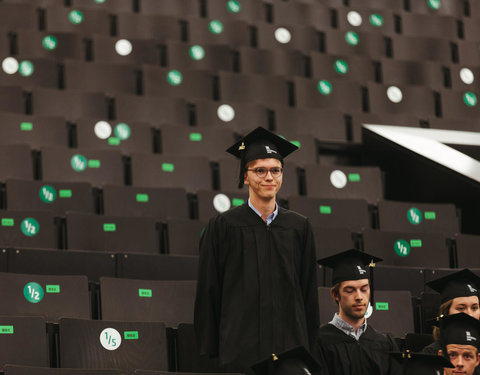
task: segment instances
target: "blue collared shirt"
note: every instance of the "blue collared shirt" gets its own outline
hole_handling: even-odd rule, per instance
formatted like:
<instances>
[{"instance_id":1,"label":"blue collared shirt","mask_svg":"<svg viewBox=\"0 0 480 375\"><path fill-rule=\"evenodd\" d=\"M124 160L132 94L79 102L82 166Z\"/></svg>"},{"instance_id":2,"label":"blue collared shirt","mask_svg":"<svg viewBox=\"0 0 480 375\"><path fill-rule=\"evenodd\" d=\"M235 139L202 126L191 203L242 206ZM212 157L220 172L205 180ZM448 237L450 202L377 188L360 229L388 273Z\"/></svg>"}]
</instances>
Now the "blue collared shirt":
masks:
<instances>
[{"instance_id":1,"label":"blue collared shirt","mask_svg":"<svg viewBox=\"0 0 480 375\"><path fill-rule=\"evenodd\" d=\"M331 324L342 331L346 334L354 338L358 341L359 340L361 335L366 331L367 327L367 321L366 317L365 320L363 324L359 327L356 333L355 332L354 328L348 323L343 320L339 317L338 313L335 313L334 318L328 323Z\"/></svg>"},{"instance_id":2,"label":"blue collared shirt","mask_svg":"<svg viewBox=\"0 0 480 375\"><path fill-rule=\"evenodd\" d=\"M267 225L270 225L271 223L276 217L278 213L278 206L279 205L275 204L275 208L274 212L267 217L266 221ZM248 204L251 209L258 215L261 217L262 216L260 212L254 207L249 198L248 200Z\"/></svg>"}]
</instances>

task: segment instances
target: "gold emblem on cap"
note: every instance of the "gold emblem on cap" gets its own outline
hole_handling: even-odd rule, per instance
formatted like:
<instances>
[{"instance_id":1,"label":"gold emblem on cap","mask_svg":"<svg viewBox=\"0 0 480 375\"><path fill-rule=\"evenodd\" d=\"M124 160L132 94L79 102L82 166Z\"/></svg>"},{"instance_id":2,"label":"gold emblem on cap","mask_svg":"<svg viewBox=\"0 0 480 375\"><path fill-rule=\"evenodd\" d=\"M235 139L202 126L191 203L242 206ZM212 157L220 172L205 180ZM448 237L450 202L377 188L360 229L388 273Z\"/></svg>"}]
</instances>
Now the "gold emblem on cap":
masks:
<instances>
[{"instance_id":1,"label":"gold emblem on cap","mask_svg":"<svg viewBox=\"0 0 480 375\"><path fill-rule=\"evenodd\" d=\"M244 150L245 148L244 142L242 142L238 149L239 150Z\"/></svg>"},{"instance_id":2,"label":"gold emblem on cap","mask_svg":"<svg viewBox=\"0 0 480 375\"><path fill-rule=\"evenodd\" d=\"M277 361L278 359L277 355L273 353L272 352L272 357L273 361Z\"/></svg>"},{"instance_id":3,"label":"gold emblem on cap","mask_svg":"<svg viewBox=\"0 0 480 375\"><path fill-rule=\"evenodd\" d=\"M375 264L373 260L373 259L372 259L369 265L369 267L373 268L374 266L375 268Z\"/></svg>"}]
</instances>

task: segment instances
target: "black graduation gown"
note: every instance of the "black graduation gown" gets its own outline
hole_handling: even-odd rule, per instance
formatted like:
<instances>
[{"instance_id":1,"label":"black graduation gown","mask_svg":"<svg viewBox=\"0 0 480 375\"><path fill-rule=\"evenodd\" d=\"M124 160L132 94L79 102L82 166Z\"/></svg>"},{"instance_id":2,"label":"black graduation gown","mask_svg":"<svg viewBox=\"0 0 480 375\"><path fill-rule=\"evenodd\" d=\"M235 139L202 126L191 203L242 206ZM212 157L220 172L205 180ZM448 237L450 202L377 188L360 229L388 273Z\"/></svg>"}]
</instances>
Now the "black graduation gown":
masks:
<instances>
[{"instance_id":1,"label":"black graduation gown","mask_svg":"<svg viewBox=\"0 0 480 375\"><path fill-rule=\"evenodd\" d=\"M438 352L441 348L440 342L438 341L434 341L434 342L423 348L421 352L423 353L432 354L438 355ZM475 368L474 375L480 375L480 366L478 366Z\"/></svg>"},{"instance_id":2,"label":"black graduation gown","mask_svg":"<svg viewBox=\"0 0 480 375\"><path fill-rule=\"evenodd\" d=\"M358 341L331 324L325 324L319 329L316 344L312 351L312 355L318 360L324 361L328 370L329 375L380 375L401 374L401 367L389 357L388 351L398 351L397 346L391 337L377 331L369 325Z\"/></svg>"},{"instance_id":3,"label":"black graduation gown","mask_svg":"<svg viewBox=\"0 0 480 375\"><path fill-rule=\"evenodd\" d=\"M200 243L200 257L194 323L200 353L219 358L222 364L234 363L244 368L274 353L280 353L295 346L304 345L308 350L310 343L314 342L319 325L319 315L316 272L317 268L313 233L308 219L296 213L280 207L276 219L268 226L248 205L244 204L212 218L205 230Z\"/></svg>"}]
</instances>

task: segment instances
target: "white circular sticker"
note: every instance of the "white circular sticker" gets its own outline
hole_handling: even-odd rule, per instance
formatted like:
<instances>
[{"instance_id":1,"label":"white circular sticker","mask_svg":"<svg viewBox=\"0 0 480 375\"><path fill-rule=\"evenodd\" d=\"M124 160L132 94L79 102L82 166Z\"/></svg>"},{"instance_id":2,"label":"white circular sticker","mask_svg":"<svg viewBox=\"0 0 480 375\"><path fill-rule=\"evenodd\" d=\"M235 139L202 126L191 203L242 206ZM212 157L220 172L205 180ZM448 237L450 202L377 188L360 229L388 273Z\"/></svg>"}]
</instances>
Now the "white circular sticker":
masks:
<instances>
[{"instance_id":1,"label":"white circular sticker","mask_svg":"<svg viewBox=\"0 0 480 375\"><path fill-rule=\"evenodd\" d=\"M8 57L4 59L2 63L2 68L5 73L10 74L14 74L18 71L19 67L19 63L18 62L15 58L11 57Z\"/></svg>"},{"instance_id":2,"label":"white circular sticker","mask_svg":"<svg viewBox=\"0 0 480 375\"><path fill-rule=\"evenodd\" d=\"M291 35L290 31L285 28L281 27L275 30L275 38L279 43L286 44L290 42L291 40Z\"/></svg>"},{"instance_id":3,"label":"white circular sticker","mask_svg":"<svg viewBox=\"0 0 480 375\"><path fill-rule=\"evenodd\" d=\"M470 69L466 68L462 68L460 71L460 77L464 84L472 84L474 81L474 75L472 71Z\"/></svg>"},{"instance_id":4,"label":"white circular sticker","mask_svg":"<svg viewBox=\"0 0 480 375\"><path fill-rule=\"evenodd\" d=\"M365 318L370 318L373 312L373 308L370 303L369 301L369 303L365 314Z\"/></svg>"},{"instance_id":5,"label":"white circular sticker","mask_svg":"<svg viewBox=\"0 0 480 375\"><path fill-rule=\"evenodd\" d=\"M387 90L387 95L390 101L391 101L394 103L398 103L402 101L403 97L403 95L401 91L398 87L394 86L390 86Z\"/></svg>"},{"instance_id":6,"label":"white circular sticker","mask_svg":"<svg viewBox=\"0 0 480 375\"><path fill-rule=\"evenodd\" d=\"M214 197L213 202L214 208L219 212L221 213L226 211L230 209L231 205L230 199L224 194L218 194Z\"/></svg>"},{"instance_id":7,"label":"white circular sticker","mask_svg":"<svg viewBox=\"0 0 480 375\"><path fill-rule=\"evenodd\" d=\"M131 42L125 39L121 39L117 41L115 45L115 49L118 54L122 56L126 56L130 54L132 52L133 48Z\"/></svg>"},{"instance_id":8,"label":"white circular sticker","mask_svg":"<svg viewBox=\"0 0 480 375\"><path fill-rule=\"evenodd\" d=\"M112 128L110 124L108 122L104 121L100 121L95 124L94 131L97 137L101 139L105 139L109 138L112 133Z\"/></svg>"},{"instance_id":9,"label":"white circular sticker","mask_svg":"<svg viewBox=\"0 0 480 375\"><path fill-rule=\"evenodd\" d=\"M217 111L217 115L221 120L225 122L229 122L233 120L235 117L235 112L232 106L231 106L227 104L223 104L218 107Z\"/></svg>"},{"instance_id":10,"label":"white circular sticker","mask_svg":"<svg viewBox=\"0 0 480 375\"><path fill-rule=\"evenodd\" d=\"M106 328L101 332L100 337L100 342L103 347L108 350L112 351L117 349L120 347L122 339L120 334L116 329L112 328Z\"/></svg>"},{"instance_id":11,"label":"white circular sticker","mask_svg":"<svg viewBox=\"0 0 480 375\"><path fill-rule=\"evenodd\" d=\"M350 11L347 15L347 21L348 21L350 25L357 27L361 25L362 23L362 18L360 14L358 12L354 11Z\"/></svg>"},{"instance_id":12,"label":"white circular sticker","mask_svg":"<svg viewBox=\"0 0 480 375\"><path fill-rule=\"evenodd\" d=\"M345 187L347 183L347 177L344 172L343 172L339 170L335 170L331 172L330 176L330 180L332 184L335 188L341 189Z\"/></svg>"}]
</instances>

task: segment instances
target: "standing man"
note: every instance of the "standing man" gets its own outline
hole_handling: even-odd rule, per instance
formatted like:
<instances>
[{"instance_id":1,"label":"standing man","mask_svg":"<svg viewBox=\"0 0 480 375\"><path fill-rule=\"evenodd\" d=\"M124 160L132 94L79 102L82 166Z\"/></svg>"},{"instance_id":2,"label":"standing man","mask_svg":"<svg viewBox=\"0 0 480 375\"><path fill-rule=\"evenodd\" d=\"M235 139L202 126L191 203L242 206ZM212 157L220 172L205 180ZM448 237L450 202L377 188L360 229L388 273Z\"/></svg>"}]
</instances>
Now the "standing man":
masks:
<instances>
[{"instance_id":1,"label":"standing man","mask_svg":"<svg viewBox=\"0 0 480 375\"><path fill-rule=\"evenodd\" d=\"M391 337L375 330L371 325L367 325L367 320L365 316L370 300L370 284L368 266L372 266L381 259L357 250L351 249L317 261L322 265L333 269L331 295L339 307L339 312L334 314L334 319L320 328L313 354L319 360L325 360L329 375L385 375L396 374L401 371L400 366L389 357L389 352L397 351L396 345Z\"/></svg>"},{"instance_id":2,"label":"standing man","mask_svg":"<svg viewBox=\"0 0 480 375\"><path fill-rule=\"evenodd\" d=\"M256 362L274 353L280 353L297 346L309 347L313 343L319 324L318 302L314 240L310 223L307 218L278 206L276 197L282 183L283 159L298 147L263 128L258 127L226 151L240 159L240 175L239 186L247 185L249 190L249 202L218 215L211 219L201 239L199 269L194 321L195 330L200 353L218 358L228 372L243 371Z\"/></svg>"}]
</instances>

